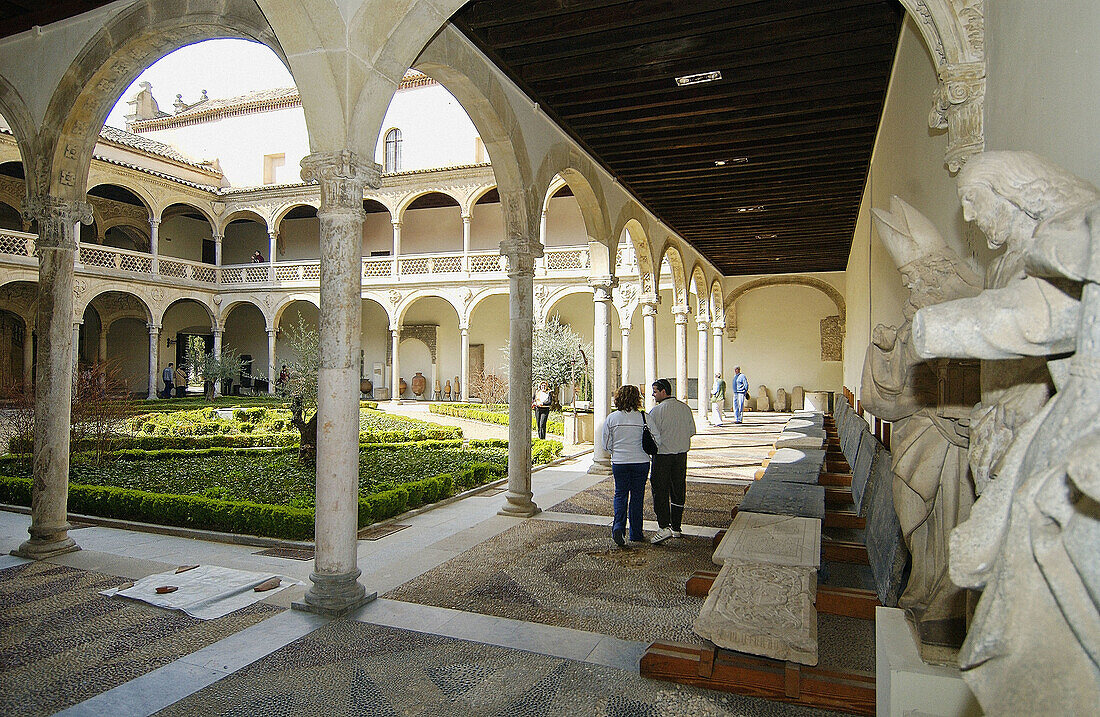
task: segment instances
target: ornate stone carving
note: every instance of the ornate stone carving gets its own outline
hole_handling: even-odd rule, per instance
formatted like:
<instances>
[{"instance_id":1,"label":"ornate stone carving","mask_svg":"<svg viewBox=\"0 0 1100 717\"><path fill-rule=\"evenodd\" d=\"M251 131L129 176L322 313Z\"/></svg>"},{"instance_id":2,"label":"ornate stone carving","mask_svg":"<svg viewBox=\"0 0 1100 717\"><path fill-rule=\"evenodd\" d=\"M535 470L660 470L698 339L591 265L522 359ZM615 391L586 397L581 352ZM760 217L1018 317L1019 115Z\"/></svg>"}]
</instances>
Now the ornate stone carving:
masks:
<instances>
[{"instance_id":1,"label":"ornate stone carving","mask_svg":"<svg viewBox=\"0 0 1100 717\"><path fill-rule=\"evenodd\" d=\"M955 526L966 520L975 495L967 464L969 413L979 398L977 364L942 361L927 364L916 354L911 337L911 319L918 308L957 298L973 296L980 291L980 280L951 249L928 219L897 197L892 197L890 211L872 210L873 220L911 295L903 310L907 320L900 328L882 325L875 327L864 365L861 400L875 416L893 422L894 505L912 561L911 577L898 603L916 627L925 661L950 663L965 636L966 594L948 578L948 535Z\"/></svg>"},{"instance_id":2,"label":"ornate stone carving","mask_svg":"<svg viewBox=\"0 0 1100 717\"><path fill-rule=\"evenodd\" d=\"M28 197L24 205L24 216L29 220L39 222L39 237L36 243L37 248L66 248L75 250L76 244L74 229L76 222L90 225L93 220L92 208L88 203L59 198L51 195L34 195Z\"/></svg>"},{"instance_id":3,"label":"ornate stone carving","mask_svg":"<svg viewBox=\"0 0 1100 717\"><path fill-rule=\"evenodd\" d=\"M817 519L739 511L713 555L713 562L722 566L728 559L782 565L817 568L820 564L821 521Z\"/></svg>"},{"instance_id":4,"label":"ornate stone carving","mask_svg":"<svg viewBox=\"0 0 1100 717\"><path fill-rule=\"evenodd\" d=\"M438 326L427 324L414 324L401 326L399 337L399 342L408 339L417 339L424 343L429 349L433 365L437 360L437 336ZM392 341L387 343L387 350L386 361L387 365L392 365Z\"/></svg>"},{"instance_id":5,"label":"ornate stone carving","mask_svg":"<svg viewBox=\"0 0 1100 717\"><path fill-rule=\"evenodd\" d=\"M391 289L388 294L388 298L391 306L395 308L400 302L402 298L402 293L395 289Z\"/></svg>"},{"instance_id":6,"label":"ornate stone carving","mask_svg":"<svg viewBox=\"0 0 1100 717\"><path fill-rule=\"evenodd\" d=\"M360 159L357 154L348 150L311 154L301 160L301 177L305 182L317 181L321 187L321 203L318 214L357 211L361 214L364 190L367 186L376 189L381 186L381 167L376 163Z\"/></svg>"},{"instance_id":7,"label":"ornate stone carving","mask_svg":"<svg viewBox=\"0 0 1100 717\"><path fill-rule=\"evenodd\" d=\"M1007 436L1007 446L996 449L991 477L967 520L951 536L951 577L957 584L984 589L959 658L964 677L987 714L1062 712L1069 714L1092 712L1100 701L1100 568L1096 548L1100 541L1100 411L1100 275L1093 257L1100 256L1100 192L1092 187L1093 202L1073 203L1090 192L1049 191L1055 184L1070 189L1080 182L1060 169L1011 198L994 186L986 197L963 192L963 179L974 190L973 177L960 176L960 191L974 216L1017 257L1005 260L990 276L996 280L1011 276L1004 286L987 288L980 296L920 310L914 320L914 341L921 356L952 355L994 360L1026 355L1046 357L1058 393ZM1046 194L1046 217L1029 237L1024 219L1012 220L1011 209ZM1026 162L1041 177L1042 164ZM1012 271L1013 263L1027 272L1022 277ZM954 322L963 321L970 331L959 331ZM1063 300L1053 306L1048 299L1061 296Z\"/></svg>"}]
</instances>

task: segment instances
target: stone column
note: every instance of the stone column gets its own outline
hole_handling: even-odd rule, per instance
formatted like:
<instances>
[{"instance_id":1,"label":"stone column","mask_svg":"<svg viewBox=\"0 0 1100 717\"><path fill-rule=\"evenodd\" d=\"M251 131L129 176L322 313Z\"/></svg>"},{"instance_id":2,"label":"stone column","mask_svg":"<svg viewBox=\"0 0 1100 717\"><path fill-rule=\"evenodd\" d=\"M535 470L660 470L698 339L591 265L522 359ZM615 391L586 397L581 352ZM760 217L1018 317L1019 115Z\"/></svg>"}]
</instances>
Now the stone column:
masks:
<instances>
[{"instance_id":1,"label":"stone column","mask_svg":"<svg viewBox=\"0 0 1100 717\"><path fill-rule=\"evenodd\" d=\"M401 251L401 235L402 223L399 221L392 221L393 233L393 253L392 276L396 278L399 274L399 258Z\"/></svg>"},{"instance_id":2,"label":"stone column","mask_svg":"<svg viewBox=\"0 0 1100 717\"><path fill-rule=\"evenodd\" d=\"M23 351L23 384L24 388L29 390L33 384L34 332L33 322L29 319L25 319L25 329Z\"/></svg>"},{"instance_id":3,"label":"stone column","mask_svg":"<svg viewBox=\"0 0 1100 717\"><path fill-rule=\"evenodd\" d=\"M30 537L13 553L27 558L40 559L80 549L68 534L67 512L73 351L72 334L74 311L73 286L74 257L77 251L76 222L92 223L91 207L87 203L52 196L32 195L26 199L25 213L40 224L37 248L39 267L36 325L38 342L34 420L33 474Z\"/></svg>"},{"instance_id":4,"label":"stone column","mask_svg":"<svg viewBox=\"0 0 1100 717\"><path fill-rule=\"evenodd\" d=\"M471 238L471 214L463 214L461 218L462 222L462 237L463 247L462 270L468 274L470 270L469 257Z\"/></svg>"},{"instance_id":5,"label":"stone column","mask_svg":"<svg viewBox=\"0 0 1100 717\"><path fill-rule=\"evenodd\" d=\"M672 309L676 330L676 386L675 390L676 396L679 400L686 402L688 393L688 369L687 332L687 317L690 310L685 306L677 306Z\"/></svg>"},{"instance_id":6,"label":"stone column","mask_svg":"<svg viewBox=\"0 0 1100 717\"><path fill-rule=\"evenodd\" d=\"M267 329L268 363L268 394L275 394L275 383L277 376L276 345L277 329Z\"/></svg>"},{"instance_id":7,"label":"stone column","mask_svg":"<svg viewBox=\"0 0 1100 717\"><path fill-rule=\"evenodd\" d=\"M216 360L220 361L222 352L222 347L223 329L217 326L212 327L213 339L213 354ZM217 379L214 383L214 397L221 396L221 381Z\"/></svg>"},{"instance_id":8,"label":"stone column","mask_svg":"<svg viewBox=\"0 0 1100 717\"><path fill-rule=\"evenodd\" d=\"M268 248L269 272L269 280L274 282L276 278L275 269L274 265L276 260L277 242L278 234L274 231L268 231L269 244Z\"/></svg>"},{"instance_id":9,"label":"stone column","mask_svg":"<svg viewBox=\"0 0 1100 717\"><path fill-rule=\"evenodd\" d=\"M215 245L215 264L216 282L221 283L222 251L222 236L217 234L213 234L212 239Z\"/></svg>"},{"instance_id":10,"label":"stone column","mask_svg":"<svg viewBox=\"0 0 1100 717\"><path fill-rule=\"evenodd\" d=\"M631 384L629 367L630 365L630 357L629 342L631 334L631 328L629 325L621 326L621 348L620 352L621 382L624 385Z\"/></svg>"},{"instance_id":11,"label":"stone column","mask_svg":"<svg viewBox=\"0 0 1100 717\"><path fill-rule=\"evenodd\" d=\"M149 393L147 398L150 400L157 398L157 394L159 389L159 360L158 352L160 332L161 327L151 323L147 324L149 337L148 358L148 381Z\"/></svg>"},{"instance_id":12,"label":"stone column","mask_svg":"<svg viewBox=\"0 0 1100 717\"><path fill-rule=\"evenodd\" d=\"M644 393L647 409L651 409L655 405L655 401L652 396L652 384L658 379L657 358L657 348L656 325L657 305L656 301L642 303L642 307L644 343L644 372L645 388Z\"/></svg>"},{"instance_id":13,"label":"stone column","mask_svg":"<svg viewBox=\"0 0 1100 717\"><path fill-rule=\"evenodd\" d=\"M469 400L469 391L468 387L469 375L469 330L468 326L460 326L460 380L461 384L460 389L461 401L466 402Z\"/></svg>"},{"instance_id":14,"label":"stone column","mask_svg":"<svg viewBox=\"0 0 1100 717\"><path fill-rule=\"evenodd\" d=\"M716 323L712 325L713 345L713 367L712 374L718 374L724 376L724 350L723 341L724 325ZM727 394L730 390L729 382L727 379Z\"/></svg>"},{"instance_id":15,"label":"stone column","mask_svg":"<svg viewBox=\"0 0 1100 717\"><path fill-rule=\"evenodd\" d=\"M159 227L161 220L155 217L149 219L150 229L151 229L150 238L151 269L151 273L155 275L159 273Z\"/></svg>"},{"instance_id":16,"label":"stone column","mask_svg":"<svg viewBox=\"0 0 1100 717\"><path fill-rule=\"evenodd\" d=\"M697 387L698 397L697 414L702 421L707 421L710 388L711 384L710 379L711 368L709 358L709 351L710 331L709 322L703 317L697 317L696 321L698 332L698 369L699 375Z\"/></svg>"},{"instance_id":17,"label":"stone column","mask_svg":"<svg viewBox=\"0 0 1100 717\"><path fill-rule=\"evenodd\" d=\"M588 473L610 475L610 456L603 445L603 424L609 412L611 391L610 380L611 337L610 332L612 291L618 280L612 276L589 279L593 290L594 308L593 372L593 411L594 443L593 462Z\"/></svg>"},{"instance_id":18,"label":"stone column","mask_svg":"<svg viewBox=\"0 0 1100 717\"><path fill-rule=\"evenodd\" d=\"M540 226L540 243L545 249L547 236L547 231L548 211L544 208L541 213ZM538 275L545 276L547 272L546 260L545 257L538 257L535 264Z\"/></svg>"},{"instance_id":19,"label":"stone column","mask_svg":"<svg viewBox=\"0 0 1100 717\"><path fill-rule=\"evenodd\" d=\"M509 236L500 246L501 254L507 257L509 284L509 399L508 490L505 504L499 512L503 515L529 517L541 511L532 500L531 479L531 417L530 400L532 384L533 294L534 259L542 254L542 247L534 236Z\"/></svg>"},{"instance_id":20,"label":"stone column","mask_svg":"<svg viewBox=\"0 0 1100 717\"><path fill-rule=\"evenodd\" d=\"M82 322L77 321L72 324L72 361L71 372L74 388L77 386L79 369L79 362L80 358L79 351L80 331Z\"/></svg>"},{"instance_id":21,"label":"stone column","mask_svg":"<svg viewBox=\"0 0 1100 717\"><path fill-rule=\"evenodd\" d=\"M310 577L312 584L297 608L329 615L341 615L374 598L358 581L357 546L359 439L358 342L361 335L361 258L364 187L380 187L381 171L377 164L359 158L353 151L342 151L310 154L301 160L303 181L320 183L320 288L316 476L315 565Z\"/></svg>"},{"instance_id":22,"label":"stone column","mask_svg":"<svg viewBox=\"0 0 1100 717\"><path fill-rule=\"evenodd\" d=\"M109 326L102 323L101 322L99 334L99 342L97 356L97 361L101 364L105 363L107 359L107 337Z\"/></svg>"},{"instance_id":23,"label":"stone column","mask_svg":"<svg viewBox=\"0 0 1100 717\"><path fill-rule=\"evenodd\" d=\"M391 342L391 384L390 401L395 404L400 402L400 375L399 356L400 328L396 326L390 326Z\"/></svg>"}]
</instances>

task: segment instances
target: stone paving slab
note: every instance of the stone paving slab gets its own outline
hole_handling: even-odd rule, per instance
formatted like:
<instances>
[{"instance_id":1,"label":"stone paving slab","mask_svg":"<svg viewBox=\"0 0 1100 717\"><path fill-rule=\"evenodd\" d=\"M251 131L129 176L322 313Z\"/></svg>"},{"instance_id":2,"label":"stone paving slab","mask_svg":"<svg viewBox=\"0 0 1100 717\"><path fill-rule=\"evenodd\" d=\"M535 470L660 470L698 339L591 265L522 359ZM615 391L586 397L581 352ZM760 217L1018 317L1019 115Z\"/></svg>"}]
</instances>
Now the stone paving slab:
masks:
<instances>
[{"instance_id":1,"label":"stone paving slab","mask_svg":"<svg viewBox=\"0 0 1100 717\"><path fill-rule=\"evenodd\" d=\"M32 716L52 714L159 668L282 611L261 603L216 620L200 621L179 613L121 599L100 596L97 591L119 585L118 577L38 561L0 571L0 685L0 714Z\"/></svg>"},{"instance_id":2,"label":"stone paving slab","mask_svg":"<svg viewBox=\"0 0 1100 717\"><path fill-rule=\"evenodd\" d=\"M731 484L697 483L689 481L687 485L687 495L683 524L723 528L729 525L731 510L741 502L747 488L741 485ZM613 516L614 480L609 478L548 509L557 512ZM647 484L643 513L643 519L656 521L652 505L651 487Z\"/></svg>"},{"instance_id":3,"label":"stone paving slab","mask_svg":"<svg viewBox=\"0 0 1100 717\"><path fill-rule=\"evenodd\" d=\"M775 448L782 448L815 449L821 449L824 444L825 438L824 434L817 436L807 435L803 433L791 431L779 434L775 441Z\"/></svg>"},{"instance_id":4,"label":"stone paving slab","mask_svg":"<svg viewBox=\"0 0 1100 717\"><path fill-rule=\"evenodd\" d=\"M712 569L710 540L705 538L673 538L659 545L641 544L626 550L613 546L607 527L529 520L469 550L382 596L387 598L600 633L625 639L651 642L656 640L695 641L690 625L699 609L699 599L685 595L686 580L696 571Z\"/></svg>"},{"instance_id":5,"label":"stone paving slab","mask_svg":"<svg viewBox=\"0 0 1100 717\"><path fill-rule=\"evenodd\" d=\"M649 680L623 670L495 646L340 619L157 714L166 717L202 714L236 716L316 714L337 717L356 715L516 715L596 715L646 717L793 715L806 716L830 714L807 708Z\"/></svg>"},{"instance_id":6,"label":"stone paving slab","mask_svg":"<svg viewBox=\"0 0 1100 717\"><path fill-rule=\"evenodd\" d=\"M764 514L739 511L711 558L715 564L722 565L728 560L734 560L792 566L816 568L820 566L821 536L821 521L817 519Z\"/></svg>"}]
</instances>

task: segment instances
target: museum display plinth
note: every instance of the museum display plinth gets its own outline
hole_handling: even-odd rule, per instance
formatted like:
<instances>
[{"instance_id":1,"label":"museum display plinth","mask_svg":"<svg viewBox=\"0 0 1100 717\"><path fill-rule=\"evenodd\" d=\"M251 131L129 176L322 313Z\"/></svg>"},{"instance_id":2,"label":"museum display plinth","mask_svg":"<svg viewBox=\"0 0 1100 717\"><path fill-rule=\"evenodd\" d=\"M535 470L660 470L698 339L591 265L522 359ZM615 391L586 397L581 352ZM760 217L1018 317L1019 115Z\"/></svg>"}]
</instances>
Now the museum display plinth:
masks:
<instances>
[{"instance_id":1,"label":"museum display plinth","mask_svg":"<svg viewBox=\"0 0 1100 717\"><path fill-rule=\"evenodd\" d=\"M594 438L593 412L577 412L574 419L574 414L568 413L564 414L565 432L565 442L572 445L592 443Z\"/></svg>"},{"instance_id":2,"label":"museum display plinth","mask_svg":"<svg viewBox=\"0 0 1100 717\"><path fill-rule=\"evenodd\" d=\"M876 683L877 715L887 717L915 714L943 717L968 717L982 715L981 709L957 668L927 664L922 661L916 639L902 609L879 606L875 610L876 633Z\"/></svg>"}]
</instances>

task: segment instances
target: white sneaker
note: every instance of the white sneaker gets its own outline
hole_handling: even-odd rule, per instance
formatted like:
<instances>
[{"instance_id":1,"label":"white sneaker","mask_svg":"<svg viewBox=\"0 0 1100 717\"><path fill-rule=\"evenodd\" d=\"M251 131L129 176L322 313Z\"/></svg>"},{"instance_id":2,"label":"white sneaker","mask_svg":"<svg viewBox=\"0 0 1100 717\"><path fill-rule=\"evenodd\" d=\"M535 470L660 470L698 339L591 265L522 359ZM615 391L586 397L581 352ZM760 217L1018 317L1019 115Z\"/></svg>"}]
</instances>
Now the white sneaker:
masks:
<instances>
[{"instance_id":1,"label":"white sneaker","mask_svg":"<svg viewBox=\"0 0 1100 717\"><path fill-rule=\"evenodd\" d=\"M672 537L678 538L682 538L683 534L682 531L680 531L672 530Z\"/></svg>"},{"instance_id":2,"label":"white sneaker","mask_svg":"<svg viewBox=\"0 0 1100 717\"><path fill-rule=\"evenodd\" d=\"M651 544L657 544L675 536L675 533L668 527L659 529L650 539Z\"/></svg>"}]
</instances>

